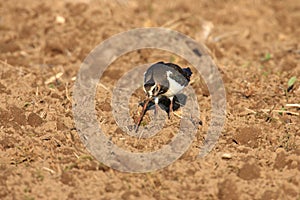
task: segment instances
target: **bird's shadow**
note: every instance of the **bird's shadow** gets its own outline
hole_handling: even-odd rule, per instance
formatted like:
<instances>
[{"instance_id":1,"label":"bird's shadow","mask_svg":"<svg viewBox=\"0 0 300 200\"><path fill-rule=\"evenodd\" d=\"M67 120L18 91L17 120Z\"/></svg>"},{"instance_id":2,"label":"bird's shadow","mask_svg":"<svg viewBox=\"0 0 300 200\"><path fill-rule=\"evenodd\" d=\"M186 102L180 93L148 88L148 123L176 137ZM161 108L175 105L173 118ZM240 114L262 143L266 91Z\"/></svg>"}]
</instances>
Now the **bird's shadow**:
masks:
<instances>
[{"instance_id":1,"label":"bird's shadow","mask_svg":"<svg viewBox=\"0 0 300 200\"><path fill-rule=\"evenodd\" d=\"M178 109L186 104L187 96L183 94L178 94L174 96L173 101L173 111L179 110ZM171 101L167 97L163 96L159 99L159 104L160 108L169 114L169 108ZM154 110L155 108L155 104L154 100L151 100L148 104L146 110ZM139 103L139 105L143 107L144 105L146 100L144 101Z\"/></svg>"}]
</instances>

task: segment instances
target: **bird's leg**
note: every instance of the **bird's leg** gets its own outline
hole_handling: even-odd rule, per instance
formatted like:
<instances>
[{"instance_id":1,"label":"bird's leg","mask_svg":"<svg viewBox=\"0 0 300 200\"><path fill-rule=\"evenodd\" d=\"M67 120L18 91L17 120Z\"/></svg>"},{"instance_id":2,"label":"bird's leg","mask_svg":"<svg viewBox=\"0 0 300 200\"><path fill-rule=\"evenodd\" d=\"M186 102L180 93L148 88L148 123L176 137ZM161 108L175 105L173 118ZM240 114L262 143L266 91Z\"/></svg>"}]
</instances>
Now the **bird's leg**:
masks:
<instances>
[{"instance_id":1,"label":"bird's leg","mask_svg":"<svg viewBox=\"0 0 300 200\"><path fill-rule=\"evenodd\" d=\"M173 111L173 97L169 97L170 101L169 110L168 115L169 120L170 118L170 116Z\"/></svg>"},{"instance_id":2,"label":"bird's leg","mask_svg":"<svg viewBox=\"0 0 300 200\"><path fill-rule=\"evenodd\" d=\"M156 84L156 92L154 93L155 97L154 96L155 106L155 114L154 112L156 118L157 112L158 114L158 109L159 97L156 95L158 95L161 88L161 85L160 84Z\"/></svg>"},{"instance_id":3,"label":"bird's leg","mask_svg":"<svg viewBox=\"0 0 300 200\"><path fill-rule=\"evenodd\" d=\"M154 115L156 116L158 112L158 106L159 98L157 97L156 96L154 100L155 102L155 110Z\"/></svg>"}]
</instances>

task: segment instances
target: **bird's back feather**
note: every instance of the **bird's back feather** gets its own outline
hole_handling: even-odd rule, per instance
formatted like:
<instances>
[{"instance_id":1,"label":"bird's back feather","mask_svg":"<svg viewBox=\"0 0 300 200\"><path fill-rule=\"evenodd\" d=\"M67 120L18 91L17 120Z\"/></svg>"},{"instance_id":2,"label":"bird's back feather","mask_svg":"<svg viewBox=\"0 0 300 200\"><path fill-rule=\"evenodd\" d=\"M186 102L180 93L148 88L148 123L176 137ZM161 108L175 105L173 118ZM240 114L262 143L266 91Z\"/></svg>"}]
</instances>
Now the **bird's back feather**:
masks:
<instances>
[{"instance_id":1,"label":"bird's back feather","mask_svg":"<svg viewBox=\"0 0 300 200\"><path fill-rule=\"evenodd\" d=\"M159 94L165 94L169 93L171 94L166 96L171 96L176 94L178 90L179 91L185 87L189 83L192 72L189 68L185 68L183 69L177 65L173 63L169 63L159 62L154 64L148 68L144 75L144 90L147 91L155 84L159 84L160 85L160 89ZM170 78L172 79L170 82ZM173 84L172 86L169 84Z\"/></svg>"}]
</instances>

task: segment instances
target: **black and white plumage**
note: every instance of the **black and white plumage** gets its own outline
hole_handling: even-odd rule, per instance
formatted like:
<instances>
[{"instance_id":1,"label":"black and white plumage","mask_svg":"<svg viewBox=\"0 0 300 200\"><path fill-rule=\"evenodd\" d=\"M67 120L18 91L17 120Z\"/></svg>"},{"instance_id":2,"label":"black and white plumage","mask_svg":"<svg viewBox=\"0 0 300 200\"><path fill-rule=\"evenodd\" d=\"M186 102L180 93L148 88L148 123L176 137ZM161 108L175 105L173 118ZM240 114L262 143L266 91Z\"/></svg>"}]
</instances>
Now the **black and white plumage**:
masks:
<instances>
[{"instance_id":1,"label":"black and white plumage","mask_svg":"<svg viewBox=\"0 0 300 200\"><path fill-rule=\"evenodd\" d=\"M169 113L173 112L172 111L173 105L173 100L174 96L184 89L189 83L192 73L190 68L182 68L175 64L171 63L158 62L158 63L151 65L144 74L144 86L143 88L149 99L154 99L155 105L155 110L157 113L159 99L164 96L170 99L171 103L170 102Z\"/></svg>"}]
</instances>

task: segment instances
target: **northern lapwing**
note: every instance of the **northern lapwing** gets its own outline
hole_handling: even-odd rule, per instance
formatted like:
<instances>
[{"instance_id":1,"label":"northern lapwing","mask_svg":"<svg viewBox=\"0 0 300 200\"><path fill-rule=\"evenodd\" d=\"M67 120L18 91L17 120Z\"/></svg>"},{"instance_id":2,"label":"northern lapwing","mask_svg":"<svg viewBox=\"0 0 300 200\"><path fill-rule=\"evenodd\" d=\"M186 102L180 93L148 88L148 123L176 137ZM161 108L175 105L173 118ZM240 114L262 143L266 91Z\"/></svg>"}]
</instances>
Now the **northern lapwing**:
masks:
<instances>
[{"instance_id":1,"label":"northern lapwing","mask_svg":"<svg viewBox=\"0 0 300 200\"><path fill-rule=\"evenodd\" d=\"M148 98L144 104L142 113L138 122L138 127L142 119L148 104L153 99L155 103L155 113L157 113L159 99L163 96L167 97L170 101L169 110L169 118L171 113L173 110L173 100L174 96L184 89L188 84L190 82L190 78L192 74L191 68L182 68L175 64L171 63L158 62L150 66L144 74L144 83L143 88Z\"/></svg>"}]
</instances>

